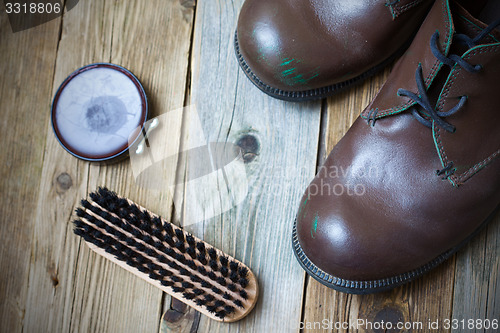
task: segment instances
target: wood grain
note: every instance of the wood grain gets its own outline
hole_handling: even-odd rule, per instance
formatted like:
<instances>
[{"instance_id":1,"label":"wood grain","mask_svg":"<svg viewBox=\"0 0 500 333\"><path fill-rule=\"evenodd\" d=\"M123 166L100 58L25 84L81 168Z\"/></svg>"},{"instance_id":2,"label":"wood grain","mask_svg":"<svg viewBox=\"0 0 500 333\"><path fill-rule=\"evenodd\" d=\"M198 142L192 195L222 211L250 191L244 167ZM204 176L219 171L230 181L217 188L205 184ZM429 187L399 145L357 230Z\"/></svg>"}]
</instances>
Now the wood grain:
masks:
<instances>
[{"instance_id":1,"label":"wood grain","mask_svg":"<svg viewBox=\"0 0 500 333\"><path fill-rule=\"evenodd\" d=\"M297 205L303 190L314 174L315 167L320 115L320 102L305 104L287 103L270 98L255 88L238 67L233 46L234 31L238 13L243 1L219 1L206 0L197 2L195 29L193 44L191 91L190 104L196 104L207 142L222 142L239 143L248 148L244 142L256 142L253 154L248 152L246 168L248 180L248 194L244 201L229 211L196 224L187 227L191 232L248 265L255 273L259 282L260 294L256 308L243 320L229 325L210 321L203 315L195 325L184 325L186 331L191 330L199 332L269 332L290 331L300 318L304 274L292 254L290 239L291 228ZM184 210L189 210L197 195L189 191L182 194L185 199Z\"/></svg>"},{"instance_id":2,"label":"wood grain","mask_svg":"<svg viewBox=\"0 0 500 333\"><path fill-rule=\"evenodd\" d=\"M0 122L0 139L2 147L0 149L0 192L2 196L0 205L0 331L11 332L21 332L27 304L28 278L30 267L31 248L33 243L34 220L37 215L37 207L38 189L40 184L47 125L49 120L49 108L51 100L51 90L57 47L60 18L46 24L21 32L13 33L2 2L0 7L0 99L2 106L2 118ZM50 284L50 273L44 272L44 276Z\"/></svg>"},{"instance_id":3,"label":"wood grain","mask_svg":"<svg viewBox=\"0 0 500 333\"><path fill-rule=\"evenodd\" d=\"M355 296L335 292L306 277L293 256L290 244L291 228L300 197L322 161L373 97L387 76L387 71L360 85L325 101L302 104L287 103L270 98L253 86L237 66L233 46L234 29L243 0L162 0L140 1L110 0L96 1L82 0L61 18L22 32L12 33L2 3L0 17L0 99L2 103L0 187L0 332L234 332L297 332L300 321L401 320L426 323L439 319L498 319L500 315L500 221L498 216L464 249L437 269L410 284L382 294ZM100 61L117 63L130 69L142 81L149 99L151 116L155 117L187 105L196 105L206 142L227 142L241 146L249 192L242 202L220 215L208 215L200 223L190 224L200 195L181 182L190 178L196 161L180 164L175 172L167 168L160 170L159 177L181 181L174 193L137 183L128 161L113 165L96 165L77 160L62 149L53 135L49 119L50 102L55 91L67 75L80 66ZM81 198L102 184L184 227L189 231L248 265L257 276L262 291L256 307L242 322L228 324L214 322L89 250L72 232L73 211ZM180 112L163 125L164 146L167 151L181 150L197 131L192 119ZM373 332L369 330L339 329L332 332ZM452 332L495 332L486 329L458 330ZM433 332L425 327L421 330L415 329L401 332Z\"/></svg>"},{"instance_id":4,"label":"wood grain","mask_svg":"<svg viewBox=\"0 0 500 333\"><path fill-rule=\"evenodd\" d=\"M171 199L164 195L147 194L147 189L136 188L128 163L106 166L93 165L77 160L65 152L55 140L51 130L47 127L47 137L35 226L26 315L24 329L29 332L94 331L109 332L138 331L157 331L162 310L162 292L111 263L93 254L73 235L71 222L73 209L80 199L99 185L105 185L137 201L163 215L169 216L171 208ZM144 2L106 1L97 3L81 1L73 10L63 16L63 28L56 61L56 71L52 93L67 75L80 66L95 62L113 62L129 68L142 81L150 100L150 106L153 114L158 114L183 105L187 73L187 57L190 43L189 39L192 22L192 11L177 2ZM59 184L58 179L65 179L65 185ZM172 61L179 66L171 66Z\"/></svg>"},{"instance_id":5,"label":"wood grain","mask_svg":"<svg viewBox=\"0 0 500 333\"><path fill-rule=\"evenodd\" d=\"M114 6L112 48L111 61L122 65L133 71L141 80L147 93L152 116L157 116L183 106L184 102L188 65L188 56L193 15L193 8L189 2L159 1L139 2L119 1ZM107 300L111 297L116 301L106 310L110 317L98 323L109 331L157 331L163 310L162 299L171 297L162 296L161 292L117 267L113 266L111 270L116 271L117 276L107 282L112 285L122 282L123 291L115 290L113 294L96 294L93 308L99 309L99 303L107 304ZM92 191L96 186L104 184L121 194L144 206L160 215L169 217L172 209L172 201L168 191L136 185L133 175L127 163L104 168L92 165L89 174L89 190ZM166 124L162 124L173 139L165 144L178 146L181 128ZM138 309L132 312L122 309ZM173 124L181 124L181 121L174 121ZM82 297L86 296L86 292L82 291ZM108 327L111 323L116 327Z\"/></svg>"},{"instance_id":6,"label":"wood grain","mask_svg":"<svg viewBox=\"0 0 500 333\"><path fill-rule=\"evenodd\" d=\"M497 215L481 233L476 237L461 251L457 254L453 304L453 310L452 319L457 320L460 326L456 329L452 329L452 332L495 332L494 328L485 329L483 325L475 320L486 320L491 321L500 317L500 217ZM462 326L461 320L465 320L465 330Z\"/></svg>"},{"instance_id":7,"label":"wood grain","mask_svg":"<svg viewBox=\"0 0 500 333\"><path fill-rule=\"evenodd\" d=\"M74 208L80 198L86 197L88 180L89 165L74 158L62 149L48 126L43 168L35 223L34 244L31 250L33 254L31 266L26 316L24 329L31 332L68 331L76 327L91 328L99 319L90 316L93 307L80 308L75 300L78 288L78 278L82 276L89 280L88 274L99 277L104 261L97 262L93 271L83 269L77 264L80 252L79 241L72 233L71 220ZM52 91L52 95L66 76L77 68L90 63L110 60L111 49L112 13L111 3L101 2L95 5L82 2L74 9L64 15L61 37L55 62L56 66ZM97 292L101 292L106 285L94 283L90 286ZM50 276L56 276L58 283L54 284ZM65 179L64 185L60 185L57 179ZM85 295L85 300L94 298L90 295ZM99 25L92 18L98 18ZM103 281L109 280L101 277Z\"/></svg>"}]
</instances>

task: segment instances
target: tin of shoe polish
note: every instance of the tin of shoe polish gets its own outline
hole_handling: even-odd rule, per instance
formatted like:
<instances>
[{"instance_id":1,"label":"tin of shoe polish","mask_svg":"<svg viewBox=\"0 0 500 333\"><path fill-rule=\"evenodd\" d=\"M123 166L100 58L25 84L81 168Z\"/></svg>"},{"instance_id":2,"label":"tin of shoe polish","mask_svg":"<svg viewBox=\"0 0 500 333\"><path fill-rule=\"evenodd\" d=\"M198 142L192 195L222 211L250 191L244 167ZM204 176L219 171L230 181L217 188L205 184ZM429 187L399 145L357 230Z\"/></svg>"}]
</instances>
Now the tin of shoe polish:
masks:
<instances>
[{"instance_id":1,"label":"tin of shoe polish","mask_svg":"<svg viewBox=\"0 0 500 333\"><path fill-rule=\"evenodd\" d=\"M71 154L83 160L97 162L101 161L114 162L128 155L129 144L136 141L143 128L148 116L148 105L146 95L140 82L130 71L120 66L108 63L95 63L80 68L67 77L58 89L54 97L51 110L51 119L54 132L61 145Z\"/></svg>"}]
</instances>

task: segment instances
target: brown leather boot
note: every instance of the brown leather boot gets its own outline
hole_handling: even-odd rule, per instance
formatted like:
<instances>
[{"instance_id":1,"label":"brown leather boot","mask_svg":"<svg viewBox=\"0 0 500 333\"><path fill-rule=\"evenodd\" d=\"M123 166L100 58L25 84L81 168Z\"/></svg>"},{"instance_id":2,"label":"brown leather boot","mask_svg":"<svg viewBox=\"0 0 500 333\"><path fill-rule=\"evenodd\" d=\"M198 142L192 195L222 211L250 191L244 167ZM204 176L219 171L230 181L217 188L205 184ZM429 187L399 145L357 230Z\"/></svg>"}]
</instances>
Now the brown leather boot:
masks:
<instances>
[{"instance_id":1,"label":"brown leather boot","mask_svg":"<svg viewBox=\"0 0 500 333\"><path fill-rule=\"evenodd\" d=\"M382 89L332 151L302 199L293 231L293 248L299 261L307 272L321 283L341 291L361 294L386 290L407 282L429 271L457 251L490 220L498 209L500 200L500 31L495 29L500 22L482 22L453 1L437 0L405 55L399 60ZM500 19L500 2L492 0L485 7L485 17L492 16L492 9Z\"/></svg>"},{"instance_id":2,"label":"brown leather boot","mask_svg":"<svg viewBox=\"0 0 500 333\"><path fill-rule=\"evenodd\" d=\"M284 100L301 101L325 97L370 76L388 64L405 50L424 19L433 0L250 0L246 0L240 13L235 41L235 50L241 67L253 83L267 94Z\"/></svg>"}]
</instances>

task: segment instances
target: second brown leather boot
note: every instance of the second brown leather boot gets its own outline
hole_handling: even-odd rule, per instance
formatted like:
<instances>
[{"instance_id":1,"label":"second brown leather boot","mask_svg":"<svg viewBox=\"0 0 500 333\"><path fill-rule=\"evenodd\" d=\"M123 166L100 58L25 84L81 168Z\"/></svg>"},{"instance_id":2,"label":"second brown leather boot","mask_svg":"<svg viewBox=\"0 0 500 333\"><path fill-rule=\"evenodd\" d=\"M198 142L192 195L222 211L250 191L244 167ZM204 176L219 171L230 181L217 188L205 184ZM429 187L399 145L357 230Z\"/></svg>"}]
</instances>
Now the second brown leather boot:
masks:
<instances>
[{"instance_id":1,"label":"second brown leather boot","mask_svg":"<svg viewBox=\"0 0 500 333\"><path fill-rule=\"evenodd\" d=\"M235 41L235 50L241 67L253 83L260 89L271 96L289 101L301 101L325 97L366 78L387 65L406 48L425 17L433 0L259 0L246 0L240 13Z\"/></svg>"}]
</instances>

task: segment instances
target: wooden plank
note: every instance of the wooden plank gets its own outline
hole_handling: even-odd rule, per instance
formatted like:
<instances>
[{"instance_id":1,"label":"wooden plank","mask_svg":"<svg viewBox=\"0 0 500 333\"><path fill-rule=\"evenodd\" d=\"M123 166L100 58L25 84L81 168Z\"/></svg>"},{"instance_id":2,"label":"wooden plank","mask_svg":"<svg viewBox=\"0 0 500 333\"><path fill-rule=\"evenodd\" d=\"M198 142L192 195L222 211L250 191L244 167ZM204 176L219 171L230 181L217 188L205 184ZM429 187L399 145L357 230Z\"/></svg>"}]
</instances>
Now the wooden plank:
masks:
<instances>
[{"instance_id":1,"label":"wooden plank","mask_svg":"<svg viewBox=\"0 0 500 333\"><path fill-rule=\"evenodd\" d=\"M449 314L451 310L451 295L453 291L453 285L448 281L453 281L453 271L454 263L452 259L426 276L408 285L397 288L391 291L378 294L364 295L351 295L334 291L309 278L309 283L306 295L305 315L302 324L306 332L330 332L332 325L354 325L341 327L334 332L373 332L368 323L392 322L394 326L398 322L411 324L414 332L428 331L429 320L449 318ZM412 329L404 329L399 332L412 332ZM449 331L441 328L438 332L445 332ZM327 326L319 325L325 321ZM360 326L355 325L360 319Z\"/></svg>"},{"instance_id":2,"label":"wooden plank","mask_svg":"<svg viewBox=\"0 0 500 333\"><path fill-rule=\"evenodd\" d=\"M105 166L86 163L73 158L61 148L49 129L47 140L38 204L38 217L35 222L34 241L25 325L26 331L47 332L78 331L114 332L132 331L137 332L157 331L162 307L162 292L104 259L92 253L84 243L72 233L72 213L79 200L98 186L104 185L164 216L170 216L171 200L167 195L136 186L128 162ZM156 115L183 105L187 74L189 39L192 22L192 9L184 7L180 2L151 1L145 2L105 1L96 3L81 1L73 10L65 14L62 37L57 56L57 67L52 94L68 73L83 65L100 61L117 63L130 69L142 82L148 95L152 114Z\"/></svg>"},{"instance_id":3,"label":"wooden plank","mask_svg":"<svg viewBox=\"0 0 500 333\"><path fill-rule=\"evenodd\" d=\"M47 135L42 173L37 206L37 216L35 220L27 304L24 329L29 332L69 331L72 326L71 320L74 294L74 279L77 273L76 259L79 252L79 241L72 233L71 219L73 209L80 198L86 196L88 177L88 164L78 161L61 148L48 124L46 131ZM104 2L94 6L82 2L71 11L64 15L61 38L58 49L54 79L51 96L53 96L58 86L67 75L79 67L102 59L109 60L111 44L110 39L111 22L107 19L110 14L110 6ZM92 18L98 18L102 24L95 24Z\"/></svg>"},{"instance_id":4,"label":"wooden plank","mask_svg":"<svg viewBox=\"0 0 500 333\"><path fill-rule=\"evenodd\" d=\"M291 229L299 200L306 186L314 175L320 119L320 102L304 104L287 103L270 98L255 88L238 67L233 46L234 31L242 0L229 2L209 0L197 1L195 29L193 44L191 103L196 105L207 142L227 142L241 145L247 153L246 171L248 182L248 193L243 202L223 214L208 218L203 222L186 226L194 234L248 265L257 276L260 287L260 298L255 309L241 321L230 324L223 324L212 321L203 316L193 316L190 308L177 311L176 325L163 325L162 331L235 332L287 332L293 329L300 317L304 274L294 257L291 248ZM185 219L194 205L198 194L187 188L181 194L184 199L183 215ZM189 167L185 178L189 179Z\"/></svg>"},{"instance_id":5,"label":"wooden plank","mask_svg":"<svg viewBox=\"0 0 500 333\"><path fill-rule=\"evenodd\" d=\"M0 282L0 330L7 332L20 332L22 328L26 304L34 219L37 215L37 198L43 160L43 153L49 115L48 109L51 99L51 89L53 77L60 19L55 20L29 30L13 33L2 2L0 13L0 99L2 103L2 121L0 121L0 140L2 144L0 151L1 166L0 171L0 192L2 196L0 203Z\"/></svg>"},{"instance_id":6,"label":"wooden plank","mask_svg":"<svg viewBox=\"0 0 500 333\"><path fill-rule=\"evenodd\" d=\"M175 2L167 2L159 0L154 2L120 2L121 10L116 10L115 21L119 33L114 35L113 61L121 64L139 75L147 94L150 107L151 117L161 116L184 105L188 75L188 64L194 14L194 1L186 0ZM99 168L93 168L90 173L96 184L110 184L109 187L128 197L160 215L170 217L172 212L172 197L167 188L154 188L136 183L130 170L120 171L109 167L105 176ZM163 124L160 135L167 138L163 143L170 152L173 145L178 151L182 128L182 113L179 113L180 120L170 115L168 124ZM163 294L163 303L156 298L154 306L160 305L156 312L149 310L136 314L149 322L149 327L154 326L154 331L158 331L160 321L165 305L170 303L171 297ZM164 169L159 177L166 179L176 178L171 169ZM130 313L117 313L117 321L123 321ZM148 331L144 326L138 325L136 331ZM126 179L116 182L117 173ZM152 304L148 299L144 298L142 305ZM130 302L137 297L123 297ZM158 296L157 292L149 290L148 293ZM124 329L129 330L130 325L125 325ZM132 318L132 322L142 318ZM134 38L123 38L128 36ZM115 310L120 311L119 307Z\"/></svg>"},{"instance_id":7,"label":"wooden plank","mask_svg":"<svg viewBox=\"0 0 500 333\"><path fill-rule=\"evenodd\" d=\"M456 321L451 323L459 325L451 332L496 332L491 326L491 321L500 319L500 260L499 256L500 250L500 217L498 214L481 233L476 237L457 255L452 319Z\"/></svg>"}]
</instances>

